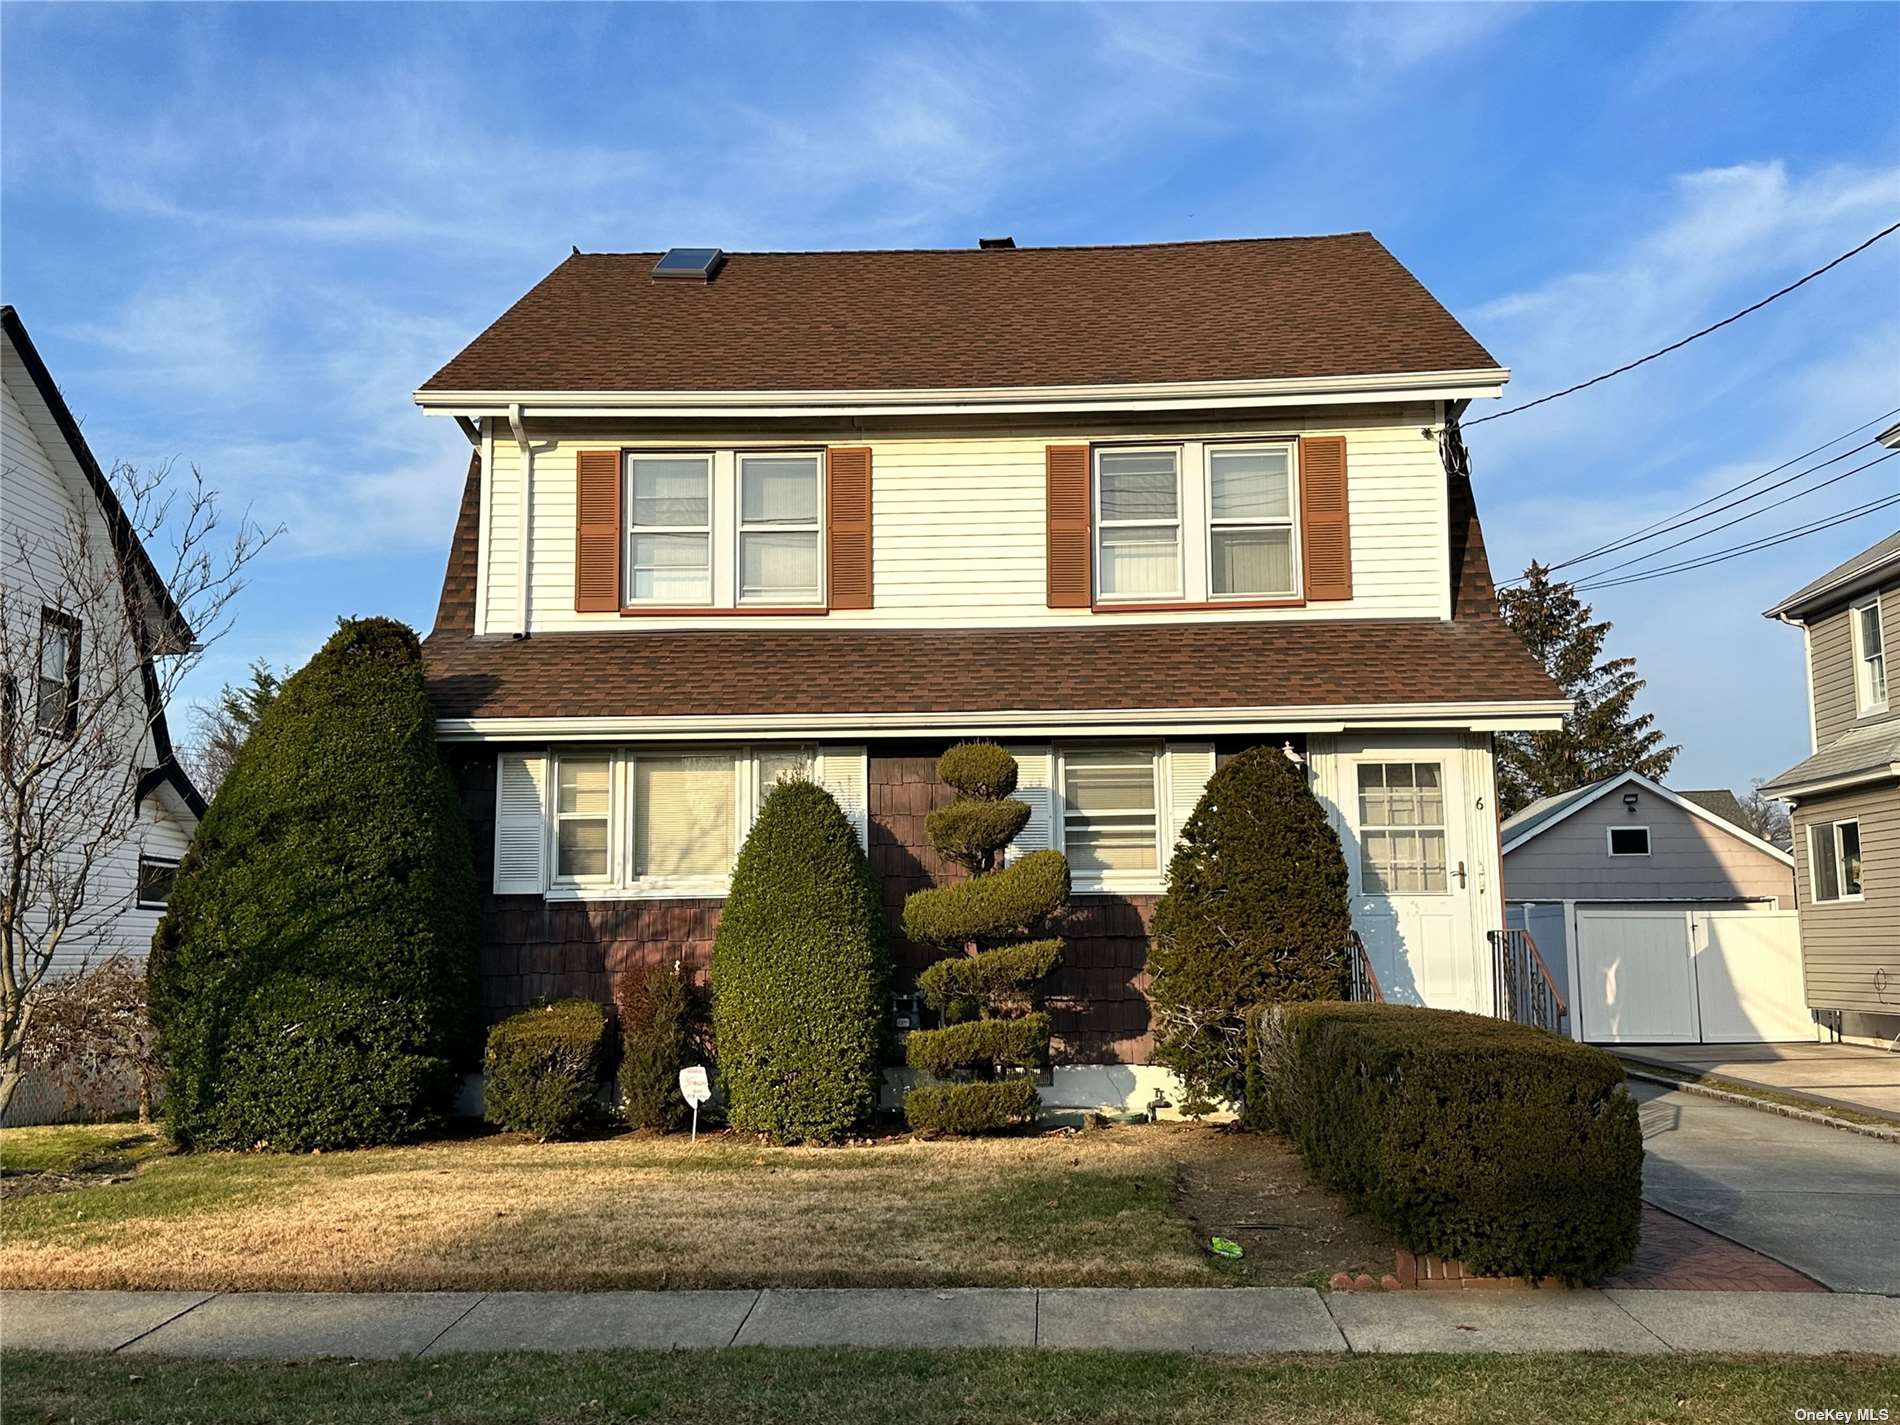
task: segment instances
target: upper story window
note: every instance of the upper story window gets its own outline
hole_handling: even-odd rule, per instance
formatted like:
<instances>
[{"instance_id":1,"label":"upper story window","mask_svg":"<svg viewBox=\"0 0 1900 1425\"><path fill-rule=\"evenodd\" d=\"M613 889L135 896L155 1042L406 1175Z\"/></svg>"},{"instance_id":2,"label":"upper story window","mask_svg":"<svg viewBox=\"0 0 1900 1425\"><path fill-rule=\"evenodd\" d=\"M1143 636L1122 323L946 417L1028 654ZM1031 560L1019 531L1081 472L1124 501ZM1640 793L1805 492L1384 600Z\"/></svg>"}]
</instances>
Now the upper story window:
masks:
<instances>
[{"instance_id":1,"label":"upper story window","mask_svg":"<svg viewBox=\"0 0 1900 1425\"><path fill-rule=\"evenodd\" d=\"M1880 600L1877 596L1850 610L1855 670L1856 706L1860 714L1886 711L1888 703Z\"/></svg>"},{"instance_id":2,"label":"upper story window","mask_svg":"<svg viewBox=\"0 0 1900 1425\"><path fill-rule=\"evenodd\" d=\"M1294 562L1292 456L1289 445L1207 447L1209 528L1209 577L1211 598L1288 597L1294 593Z\"/></svg>"},{"instance_id":3,"label":"upper story window","mask_svg":"<svg viewBox=\"0 0 1900 1425\"><path fill-rule=\"evenodd\" d=\"M51 737L70 738L76 734L78 716L80 623L77 618L56 610L42 608L39 629L39 657L36 686L35 724L39 732Z\"/></svg>"},{"instance_id":4,"label":"upper story window","mask_svg":"<svg viewBox=\"0 0 1900 1425\"><path fill-rule=\"evenodd\" d=\"M1094 451L1096 599L1104 604L1245 602L1294 598L1299 592L1296 461L1292 442L1191 441L1179 446L1147 448L1102 447Z\"/></svg>"},{"instance_id":5,"label":"upper story window","mask_svg":"<svg viewBox=\"0 0 1900 1425\"><path fill-rule=\"evenodd\" d=\"M1859 825L1857 819L1837 822L1813 824L1808 828L1810 861L1811 897L1814 902L1823 903L1862 899L1863 890Z\"/></svg>"},{"instance_id":6,"label":"upper story window","mask_svg":"<svg viewBox=\"0 0 1900 1425\"><path fill-rule=\"evenodd\" d=\"M627 534L628 573L625 584L631 602L675 606L709 605L712 595L712 460L710 455L629 456L627 473L629 524Z\"/></svg>"},{"instance_id":7,"label":"upper story window","mask_svg":"<svg viewBox=\"0 0 1900 1425\"><path fill-rule=\"evenodd\" d=\"M799 454L743 455L739 456L739 602L784 605L818 603L821 591L821 552L820 529L821 488L820 463L816 453Z\"/></svg>"},{"instance_id":8,"label":"upper story window","mask_svg":"<svg viewBox=\"0 0 1900 1425\"><path fill-rule=\"evenodd\" d=\"M175 860L140 855L137 866L136 903L139 908L161 908L167 905L179 863Z\"/></svg>"},{"instance_id":9,"label":"upper story window","mask_svg":"<svg viewBox=\"0 0 1900 1425\"><path fill-rule=\"evenodd\" d=\"M1097 452L1096 482L1099 595L1103 600L1147 602L1180 599L1183 595L1181 521L1180 452L1174 449L1152 450L1106 449Z\"/></svg>"},{"instance_id":10,"label":"upper story window","mask_svg":"<svg viewBox=\"0 0 1900 1425\"><path fill-rule=\"evenodd\" d=\"M1650 855L1650 829L1645 826L1616 826L1607 829L1607 844L1608 854L1613 857L1646 857Z\"/></svg>"}]
</instances>

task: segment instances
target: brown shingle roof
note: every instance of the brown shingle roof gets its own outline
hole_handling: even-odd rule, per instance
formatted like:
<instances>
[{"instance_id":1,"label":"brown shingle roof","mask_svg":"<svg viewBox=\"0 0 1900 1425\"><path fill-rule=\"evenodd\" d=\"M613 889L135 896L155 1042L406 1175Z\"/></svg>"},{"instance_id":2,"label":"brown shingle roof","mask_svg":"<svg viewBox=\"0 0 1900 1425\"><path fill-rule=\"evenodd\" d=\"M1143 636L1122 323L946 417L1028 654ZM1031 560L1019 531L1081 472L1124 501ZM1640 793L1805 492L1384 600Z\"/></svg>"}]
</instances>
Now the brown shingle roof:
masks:
<instances>
[{"instance_id":1,"label":"brown shingle roof","mask_svg":"<svg viewBox=\"0 0 1900 1425\"><path fill-rule=\"evenodd\" d=\"M425 384L424 391L752 391L932 389L1280 379L1496 368L1495 360L1370 233L1333 236L1101 247L731 254L711 284L651 279L656 254L575 254L562 263Z\"/></svg>"},{"instance_id":2,"label":"brown shingle roof","mask_svg":"<svg viewBox=\"0 0 1900 1425\"><path fill-rule=\"evenodd\" d=\"M1105 618L1080 628L895 630L856 628L785 631L709 627L704 631L666 632L613 628L596 633L546 633L523 639L471 637L479 464L473 461L451 552L436 627L423 644L429 689L439 717L656 717L1069 710L1199 709L1554 699L1562 694L1496 614L1475 510L1467 490L1452 501L1461 538L1454 622L1418 619L1132 625Z\"/></svg>"}]
</instances>

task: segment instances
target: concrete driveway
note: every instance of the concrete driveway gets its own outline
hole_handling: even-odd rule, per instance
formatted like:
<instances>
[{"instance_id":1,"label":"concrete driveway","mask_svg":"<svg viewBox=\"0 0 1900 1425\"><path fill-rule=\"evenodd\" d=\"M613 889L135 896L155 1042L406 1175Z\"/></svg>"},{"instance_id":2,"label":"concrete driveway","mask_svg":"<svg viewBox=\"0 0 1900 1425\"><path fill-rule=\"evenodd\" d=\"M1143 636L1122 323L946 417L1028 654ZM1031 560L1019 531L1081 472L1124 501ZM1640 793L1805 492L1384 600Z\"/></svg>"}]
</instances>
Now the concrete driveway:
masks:
<instances>
[{"instance_id":1,"label":"concrete driveway","mask_svg":"<svg viewBox=\"0 0 1900 1425\"><path fill-rule=\"evenodd\" d=\"M1645 1083L1629 1085L1640 1104L1645 1141L1644 1197L1658 1206L1792 1266L1837 1291L1900 1294L1900 1145Z\"/></svg>"}]
</instances>

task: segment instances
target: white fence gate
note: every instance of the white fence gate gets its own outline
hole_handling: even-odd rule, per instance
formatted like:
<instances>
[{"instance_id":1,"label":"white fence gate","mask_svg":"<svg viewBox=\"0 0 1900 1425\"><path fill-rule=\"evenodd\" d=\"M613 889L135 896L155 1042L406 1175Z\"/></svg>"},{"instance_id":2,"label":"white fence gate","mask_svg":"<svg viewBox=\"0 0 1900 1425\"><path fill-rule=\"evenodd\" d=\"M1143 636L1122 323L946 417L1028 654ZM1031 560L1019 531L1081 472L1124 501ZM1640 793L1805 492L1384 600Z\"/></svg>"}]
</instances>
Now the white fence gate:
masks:
<instances>
[{"instance_id":1,"label":"white fence gate","mask_svg":"<svg viewBox=\"0 0 1900 1425\"><path fill-rule=\"evenodd\" d=\"M1575 912L1578 1028L1583 1040L1607 1043L1734 1043L1812 1040L1815 1031L1805 1000L1796 912L1736 910L1710 911L1578 905Z\"/></svg>"}]
</instances>

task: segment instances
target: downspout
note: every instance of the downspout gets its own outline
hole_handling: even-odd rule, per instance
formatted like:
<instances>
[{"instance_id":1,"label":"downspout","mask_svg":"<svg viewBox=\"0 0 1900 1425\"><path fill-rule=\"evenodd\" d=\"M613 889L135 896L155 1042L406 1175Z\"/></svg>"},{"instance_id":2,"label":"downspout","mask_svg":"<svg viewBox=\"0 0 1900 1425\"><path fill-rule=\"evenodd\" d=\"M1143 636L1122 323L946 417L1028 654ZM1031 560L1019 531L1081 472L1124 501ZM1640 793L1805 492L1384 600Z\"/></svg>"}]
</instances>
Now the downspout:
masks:
<instances>
[{"instance_id":1,"label":"downspout","mask_svg":"<svg viewBox=\"0 0 1900 1425\"><path fill-rule=\"evenodd\" d=\"M517 627L512 636L518 639L529 636L531 518L533 471L533 449L526 432L522 405L517 402L508 404L508 420L520 451L521 467L517 569Z\"/></svg>"}]
</instances>

